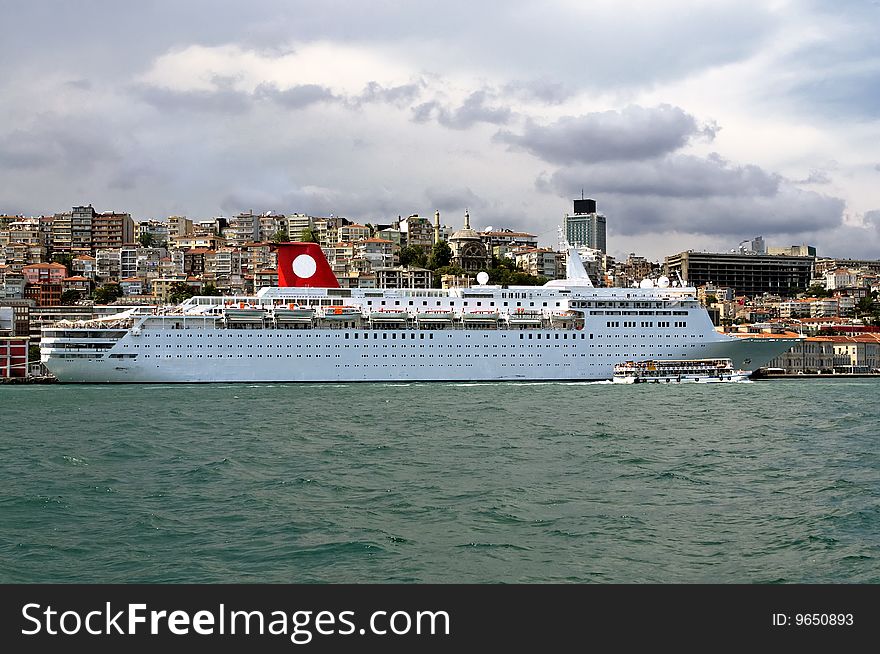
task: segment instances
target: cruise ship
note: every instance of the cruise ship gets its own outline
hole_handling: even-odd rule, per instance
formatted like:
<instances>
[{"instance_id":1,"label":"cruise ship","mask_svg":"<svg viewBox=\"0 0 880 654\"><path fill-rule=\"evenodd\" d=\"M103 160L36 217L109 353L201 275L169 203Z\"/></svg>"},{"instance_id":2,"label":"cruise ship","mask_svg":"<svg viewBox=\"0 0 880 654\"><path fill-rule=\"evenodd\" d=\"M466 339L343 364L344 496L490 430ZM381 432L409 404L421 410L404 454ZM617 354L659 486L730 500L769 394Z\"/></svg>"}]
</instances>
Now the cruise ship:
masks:
<instances>
[{"instance_id":1,"label":"cruise ship","mask_svg":"<svg viewBox=\"0 0 880 654\"><path fill-rule=\"evenodd\" d=\"M58 323L42 329L41 360L60 382L122 383L277 382L349 382L551 380L611 380L617 363L637 359L663 360L729 358L737 368L753 370L789 349L797 340L735 338L716 331L692 288L671 283L666 278L643 280L639 288L599 288L593 286L575 249L569 248L567 278L536 287L488 286L486 273L478 275L479 285L455 289L341 289L317 243L286 243L278 245L279 287L264 288L251 297L193 297L178 306L161 308L141 316L135 308L96 320Z\"/></svg>"}]
</instances>

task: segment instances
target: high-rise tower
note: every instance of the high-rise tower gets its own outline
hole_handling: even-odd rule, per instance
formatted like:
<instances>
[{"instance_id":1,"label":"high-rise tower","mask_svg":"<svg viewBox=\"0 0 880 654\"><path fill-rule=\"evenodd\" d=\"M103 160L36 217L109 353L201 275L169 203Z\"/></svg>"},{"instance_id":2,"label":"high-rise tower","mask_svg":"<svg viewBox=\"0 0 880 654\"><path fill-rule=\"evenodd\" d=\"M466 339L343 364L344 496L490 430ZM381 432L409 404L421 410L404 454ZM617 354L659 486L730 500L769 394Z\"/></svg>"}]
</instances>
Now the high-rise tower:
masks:
<instances>
[{"instance_id":1,"label":"high-rise tower","mask_svg":"<svg viewBox=\"0 0 880 654\"><path fill-rule=\"evenodd\" d=\"M573 200L573 214L564 214L564 226L566 238L571 246L586 246L606 253L606 217L597 211L597 204L594 199L586 198Z\"/></svg>"}]
</instances>

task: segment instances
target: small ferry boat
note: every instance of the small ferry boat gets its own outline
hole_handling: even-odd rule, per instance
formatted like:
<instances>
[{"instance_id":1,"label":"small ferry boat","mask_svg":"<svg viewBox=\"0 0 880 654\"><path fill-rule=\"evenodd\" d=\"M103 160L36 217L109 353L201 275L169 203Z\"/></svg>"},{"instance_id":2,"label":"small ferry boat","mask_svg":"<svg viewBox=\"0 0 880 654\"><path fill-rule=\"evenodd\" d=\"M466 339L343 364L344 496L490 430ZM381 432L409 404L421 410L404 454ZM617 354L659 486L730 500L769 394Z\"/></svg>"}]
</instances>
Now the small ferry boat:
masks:
<instances>
[{"instance_id":1,"label":"small ferry boat","mask_svg":"<svg viewBox=\"0 0 880 654\"><path fill-rule=\"evenodd\" d=\"M613 383L705 383L740 382L748 379L752 372L744 370L735 370L729 358L715 359L661 360L628 361L614 365Z\"/></svg>"}]
</instances>

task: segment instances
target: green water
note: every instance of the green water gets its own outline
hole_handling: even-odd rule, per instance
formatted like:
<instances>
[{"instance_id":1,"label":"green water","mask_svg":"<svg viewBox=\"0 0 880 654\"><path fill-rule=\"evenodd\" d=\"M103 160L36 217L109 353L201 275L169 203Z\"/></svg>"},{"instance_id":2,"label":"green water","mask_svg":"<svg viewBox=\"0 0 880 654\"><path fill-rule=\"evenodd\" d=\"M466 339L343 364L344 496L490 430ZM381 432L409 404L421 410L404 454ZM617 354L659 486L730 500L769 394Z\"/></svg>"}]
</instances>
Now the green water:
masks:
<instances>
[{"instance_id":1,"label":"green water","mask_svg":"<svg viewBox=\"0 0 880 654\"><path fill-rule=\"evenodd\" d=\"M880 583L880 474L878 385L874 380L824 381L806 380L724 385L623 386L599 383L468 384L0 386L0 582L756 582Z\"/></svg>"}]
</instances>

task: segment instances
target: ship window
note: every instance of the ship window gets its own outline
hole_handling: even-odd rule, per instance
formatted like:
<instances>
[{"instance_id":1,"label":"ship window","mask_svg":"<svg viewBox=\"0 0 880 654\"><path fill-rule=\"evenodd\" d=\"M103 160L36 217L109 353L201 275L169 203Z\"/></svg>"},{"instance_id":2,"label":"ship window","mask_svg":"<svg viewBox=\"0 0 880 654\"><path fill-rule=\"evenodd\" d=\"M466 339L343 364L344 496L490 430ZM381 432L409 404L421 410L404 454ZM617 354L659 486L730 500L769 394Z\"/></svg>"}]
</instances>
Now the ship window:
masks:
<instances>
[{"instance_id":1,"label":"ship window","mask_svg":"<svg viewBox=\"0 0 880 654\"><path fill-rule=\"evenodd\" d=\"M383 333L383 339L387 339L387 333Z\"/></svg>"}]
</instances>

